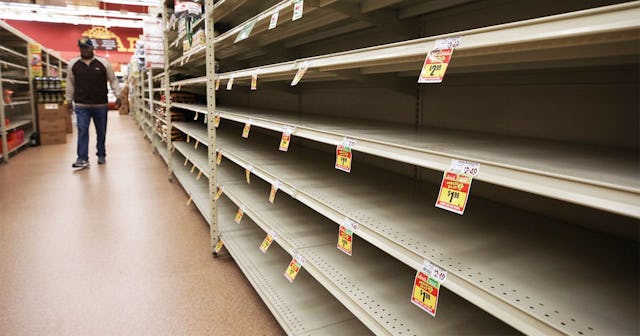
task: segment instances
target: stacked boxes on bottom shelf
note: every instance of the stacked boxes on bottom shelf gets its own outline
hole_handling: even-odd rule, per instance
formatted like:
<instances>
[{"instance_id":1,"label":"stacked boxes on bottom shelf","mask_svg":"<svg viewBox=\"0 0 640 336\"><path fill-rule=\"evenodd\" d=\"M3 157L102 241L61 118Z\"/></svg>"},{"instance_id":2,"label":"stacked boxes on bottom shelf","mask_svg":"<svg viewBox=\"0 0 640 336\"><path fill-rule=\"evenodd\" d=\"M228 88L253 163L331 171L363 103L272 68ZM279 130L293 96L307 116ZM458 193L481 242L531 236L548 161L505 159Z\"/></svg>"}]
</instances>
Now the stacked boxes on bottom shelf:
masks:
<instances>
[{"instance_id":1,"label":"stacked boxes on bottom shelf","mask_svg":"<svg viewBox=\"0 0 640 336\"><path fill-rule=\"evenodd\" d=\"M40 144L43 145L62 144L66 143L66 138L67 130L70 129L68 120L70 121L69 113L67 109L63 104L53 103L47 104L38 104L38 128L40 139Z\"/></svg>"}]
</instances>

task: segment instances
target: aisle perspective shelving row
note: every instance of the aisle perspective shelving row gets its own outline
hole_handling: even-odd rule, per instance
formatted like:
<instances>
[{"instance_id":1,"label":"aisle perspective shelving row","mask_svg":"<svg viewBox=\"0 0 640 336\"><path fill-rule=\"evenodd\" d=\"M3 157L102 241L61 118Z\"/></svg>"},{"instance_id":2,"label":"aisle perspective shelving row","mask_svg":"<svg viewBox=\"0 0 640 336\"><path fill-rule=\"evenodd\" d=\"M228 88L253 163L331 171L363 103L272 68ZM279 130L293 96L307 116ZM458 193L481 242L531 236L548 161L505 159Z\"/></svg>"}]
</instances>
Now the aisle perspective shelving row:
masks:
<instances>
[{"instance_id":1,"label":"aisle perspective shelving row","mask_svg":"<svg viewBox=\"0 0 640 336\"><path fill-rule=\"evenodd\" d=\"M166 68L147 78L161 87L148 89L148 103L165 105L168 142L159 144L166 152L169 167L211 227L212 247L220 238L288 334L306 334L294 324L313 325L314 320L288 320L285 306L296 302L272 287L290 286L281 273L292 255L303 255L307 263L303 273L326 291L322 297L351 312L347 322L363 333L364 327L376 334L524 333L534 335L634 334L639 332L637 220L640 216L640 181L637 174L638 148L628 139L637 139L637 81L640 1L605 6L616 1L565 5L559 14L510 21L499 15L518 11L518 3L487 0L441 5L398 0L379 4L363 1L355 5L335 0L306 3L302 19L290 21L292 2L267 2L255 7L252 1L236 1L220 22L229 30L213 36L213 1L208 1L202 25L208 30L207 45L182 56L176 42L183 36L170 29L166 30ZM463 217L434 208L441 176L454 160L467 160L481 164ZM409 303L413 277L426 261L448 270L435 319ZM460 37L444 84L424 86L414 83L425 57L438 40ZM348 218L357 223L352 258L336 250L337 230ZM352 172L348 174L333 169L335 148L348 139L354 154ZM277 232L281 267L265 266L272 257L255 251L268 232ZM207 97L207 106L196 101L176 101L172 94L183 92ZM288 152L279 151L280 135L289 127L293 139ZM593 264L605 265L610 285L601 286L601 278L593 275ZM496 108L493 97L500 88L514 97ZM303 63L309 69L294 89L288 84ZM429 35L432 22L446 22L452 29ZM245 207L245 217L239 225L232 224L234 208ZM270 185L280 185L274 206L267 201ZM371 293L381 308L368 306L359 291ZM247 39L235 42L232 38L256 21ZM279 9L280 18L275 29L267 29L270 16ZM491 10L491 14L470 25L465 19ZM581 114L580 123L557 112L564 110ZM259 88L254 92L246 86L257 71ZM261 179L243 183L242 169ZM240 137L244 124L252 127L247 140ZM607 120L596 116L606 106L610 112ZM233 77L234 89L225 91L224 83ZM216 188L221 186L224 196L215 202ZM465 123L454 123L441 109ZM181 121L171 120L174 112L183 116ZM155 96L164 89L165 103ZM220 167L215 165L216 155L223 157ZM336 24L325 32L317 29ZM224 72L212 73L218 65Z\"/></svg>"}]
</instances>

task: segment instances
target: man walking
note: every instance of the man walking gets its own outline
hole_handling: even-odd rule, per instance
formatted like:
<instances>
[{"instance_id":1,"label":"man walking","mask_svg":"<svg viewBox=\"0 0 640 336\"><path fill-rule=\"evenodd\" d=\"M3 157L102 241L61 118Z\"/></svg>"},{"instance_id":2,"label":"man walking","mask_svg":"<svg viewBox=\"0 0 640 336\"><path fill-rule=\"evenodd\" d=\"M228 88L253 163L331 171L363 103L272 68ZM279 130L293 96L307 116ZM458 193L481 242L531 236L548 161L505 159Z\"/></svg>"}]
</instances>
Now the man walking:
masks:
<instances>
[{"instance_id":1,"label":"man walking","mask_svg":"<svg viewBox=\"0 0 640 336\"><path fill-rule=\"evenodd\" d=\"M120 107L120 90L119 83L109 62L102 58L95 56L92 40L84 37L78 41L81 56L71 60L68 65L67 74L66 98L69 110L76 113L78 134L77 139L77 160L71 165L75 168L85 168L90 166L88 154L89 132L90 121L93 119L97 135L97 148L98 164L104 164L106 160L106 153L105 144L107 124L108 104L107 95L108 91L107 86L108 81L117 98L116 103L116 108Z\"/></svg>"}]
</instances>

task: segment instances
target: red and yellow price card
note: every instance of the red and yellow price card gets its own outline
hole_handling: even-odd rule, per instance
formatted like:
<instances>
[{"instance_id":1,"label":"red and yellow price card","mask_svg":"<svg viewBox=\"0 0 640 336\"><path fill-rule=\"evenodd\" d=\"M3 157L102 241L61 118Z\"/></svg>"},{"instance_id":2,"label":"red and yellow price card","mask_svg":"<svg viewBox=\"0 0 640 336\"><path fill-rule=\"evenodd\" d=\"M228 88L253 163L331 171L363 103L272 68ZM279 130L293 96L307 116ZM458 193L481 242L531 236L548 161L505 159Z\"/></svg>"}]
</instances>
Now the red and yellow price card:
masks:
<instances>
[{"instance_id":1,"label":"red and yellow price card","mask_svg":"<svg viewBox=\"0 0 640 336\"><path fill-rule=\"evenodd\" d=\"M248 138L249 136L250 129L251 127L251 123L246 123L243 129L242 136L244 138Z\"/></svg>"},{"instance_id":2,"label":"red and yellow price card","mask_svg":"<svg viewBox=\"0 0 640 336\"><path fill-rule=\"evenodd\" d=\"M351 168L352 160L352 153L351 148L344 145L338 145L336 149L336 159L335 168L346 172L350 172Z\"/></svg>"},{"instance_id":3,"label":"red and yellow price card","mask_svg":"<svg viewBox=\"0 0 640 336\"><path fill-rule=\"evenodd\" d=\"M232 89L234 82L234 77L231 77L227 83L227 85L226 89L228 90L232 90Z\"/></svg>"},{"instance_id":4,"label":"red and yellow price card","mask_svg":"<svg viewBox=\"0 0 640 336\"><path fill-rule=\"evenodd\" d=\"M249 167L245 169L245 173L246 181L249 185L251 183L250 179L252 168L250 165Z\"/></svg>"},{"instance_id":5,"label":"red and yellow price card","mask_svg":"<svg viewBox=\"0 0 640 336\"><path fill-rule=\"evenodd\" d=\"M214 119L214 127L217 128L219 127L221 119L220 115L216 115Z\"/></svg>"},{"instance_id":6,"label":"red and yellow price card","mask_svg":"<svg viewBox=\"0 0 640 336\"><path fill-rule=\"evenodd\" d=\"M345 226L341 225L339 229L337 248L346 254L352 257L353 245L353 231L349 230Z\"/></svg>"},{"instance_id":7,"label":"red and yellow price card","mask_svg":"<svg viewBox=\"0 0 640 336\"><path fill-rule=\"evenodd\" d=\"M453 53L453 48L447 49L435 49L430 52L429 53L426 58L417 83L440 83L442 81L447 69Z\"/></svg>"},{"instance_id":8,"label":"red and yellow price card","mask_svg":"<svg viewBox=\"0 0 640 336\"><path fill-rule=\"evenodd\" d=\"M440 208L462 215L466 207L468 197L472 180L472 176L454 172L448 170L445 171L441 186L436 204L436 207Z\"/></svg>"},{"instance_id":9,"label":"red and yellow price card","mask_svg":"<svg viewBox=\"0 0 640 336\"><path fill-rule=\"evenodd\" d=\"M284 128L281 139L279 149L281 151L288 151L288 148L290 144L292 132L293 132L293 127L288 126Z\"/></svg>"},{"instance_id":10,"label":"red and yellow price card","mask_svg":"<svg viewBox=\"0 0 640 336\"><path fill-rule=\"evenodd\" d=\"M294 78L291 83L291 86L296 86L300 81L306 72L308 68L308 66L307 65L303 65L299 67L297 72Z\"/></svg>"},{"instance_id":11,"label":"red and yellow price card","mask_svg":"<svg viewBox=\"0 0 640 336\"><path fill-rule=\"evenodd\" d=\"M251 79L251 85L250 89L253 90L257 90L257 83L258 75L257 73L253 73Z\"/></svg>"},{"instance_id":12,"label":"red and yellow price card","mask_svg":"<svg viewBox=\"0 0 640 336\"><path fill-rule=\"evenodd\" d=\"M274 203L276 194L278 190L280 187L280 183L277 179L274 184L271 185L271 189L269 197L269 201L272 205Z\"/></svg>"},{"instance_id":13,"label":"red and yellow price card","mask_svg":"<svg viewBox=\"0 0 640 336\"><path fill-rule=\"evenodd\" d=\"M216 159L216 164L219 165L221 164L222 158L222 153L220 152L218 152Z\"/></svg>"},{"instance_id":14,"label":"red and yellow price card","mask_svg":"<svg viewBox=\"0 0 640 336\"><path fill-rule=\"evenodd\" d=\"M220 84L220 79L218 79L220 78L216 79L215 84L215 89L216 91L219 90Z\"/></svg>"},{"instance_id":15,"label":"red and yellow price card","mask_svg":"<svg viewBox=\"0 0 640 336\"><path fill-rule=\"evenodd\" d=\"M219 253L224 244L222 240L223 239L219 239L217 244L215 245L214 250L215 253Z\"/></svg>"},{"instance_id":16,"label":"red and yellow price card","mask_svg":"<svg viewBox=\"0 0 640 336\"><path fill-rule=\"evenodd\" d=\"M296 255L289 264L286 270L285 271L284 275L287 280L292 283L295 279L303 265L304 260L301 256L297 255Z\"/></svg>"},{"instance_id":17,"label":"red and yellow price card","mask_svg":"<svg viewBox=\"0 0 640 336\"><path fill-rule=\"evenodd\" d=\"M214 200L220 199L218 198L222 195L223 191L222 187L218 187L215 194L214 195Z\"/></svg>"},{"instance_id":18,"label":"red and yellow price card","mask_svg":"<svg viewBox=\"0 0 640 336\"><path fill-rule=\"evenodd\" d=\"M436 314L440 283L421 271L418 271L416 275L412 292L411 301L413 303L434 317Z\"/></svg>"},{"instance_id":19,"label":"red and yellow price card","mask_svg":"<svg viewBox=\"0 0 640 336\"><path fill-rule=\"evenodd\" d=\"M273 232L268 234L267 235L261 244L259 248L262 253L266 253L268 249L272 243L275 238L275 234Z\"/></svg>"},{"instance_id":20,"label":"red and yellow price card","mask_svg":"<svg viewBox=\"0 0 640 336\"><path fill-rule=\"evenodd\" d=\"M244 210L245 209L239 208L235 216L234 220L237 224L241 224L240 223L244 214Z\"/></svg>"}]
</instances>

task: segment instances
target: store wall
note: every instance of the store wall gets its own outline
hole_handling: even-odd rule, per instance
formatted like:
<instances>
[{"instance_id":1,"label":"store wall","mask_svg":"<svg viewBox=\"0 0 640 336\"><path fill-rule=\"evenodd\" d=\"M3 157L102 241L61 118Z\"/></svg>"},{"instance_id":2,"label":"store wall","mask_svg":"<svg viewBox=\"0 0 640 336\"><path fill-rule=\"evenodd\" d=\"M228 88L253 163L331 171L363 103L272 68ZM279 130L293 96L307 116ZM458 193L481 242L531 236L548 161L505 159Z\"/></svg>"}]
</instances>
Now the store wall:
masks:
<instances>
[{"instance_id":1,"label":"store wall","mask_svg":"<svg viewBox=\"0 0 640 336\"><path fill-rule=\"evenodd\" d=\"M59 52L64 59L68 60L79 55L77 44L77 40L82 37L82 33L92 28L92 26L41 22L6 20L6 22L44 46ZM127 51L108 51L108 57L111 63L118 63L125 64L129 63L135 43L135 39L142 34L142 29L113 27L108 29L116 34L121 40ZM107 57L107 51L101 50L96 50L96 54L103 57Z\"/></svg>"}]
</instances>

